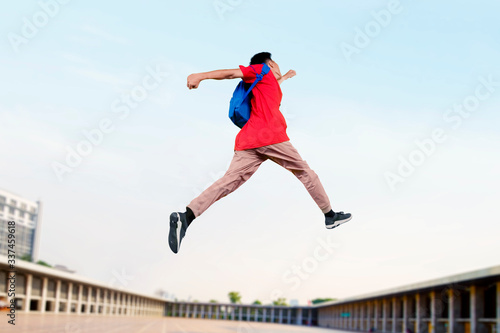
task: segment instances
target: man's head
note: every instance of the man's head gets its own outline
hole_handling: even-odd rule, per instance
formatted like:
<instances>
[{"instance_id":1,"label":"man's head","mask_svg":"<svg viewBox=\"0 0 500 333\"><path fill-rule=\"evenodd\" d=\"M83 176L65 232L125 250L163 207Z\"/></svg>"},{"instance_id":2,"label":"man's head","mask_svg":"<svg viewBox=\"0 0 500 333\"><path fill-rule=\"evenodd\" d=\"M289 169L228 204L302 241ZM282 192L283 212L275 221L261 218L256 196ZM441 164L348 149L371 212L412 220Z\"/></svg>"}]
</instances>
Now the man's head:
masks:
<instances>
[{"instance_id":1,"label":"man's head","mask_svg":"<svg viewBox=\"0 0 500 333\"><path fill-rule=\"evenodd\" d=\"M257 54L256 54L251 58L250 65L266 63L270 68L277 80L278 80L282 77L278 64L271 59L271 53L267 52L262 52Z\"/></svg>"}]
</instances>

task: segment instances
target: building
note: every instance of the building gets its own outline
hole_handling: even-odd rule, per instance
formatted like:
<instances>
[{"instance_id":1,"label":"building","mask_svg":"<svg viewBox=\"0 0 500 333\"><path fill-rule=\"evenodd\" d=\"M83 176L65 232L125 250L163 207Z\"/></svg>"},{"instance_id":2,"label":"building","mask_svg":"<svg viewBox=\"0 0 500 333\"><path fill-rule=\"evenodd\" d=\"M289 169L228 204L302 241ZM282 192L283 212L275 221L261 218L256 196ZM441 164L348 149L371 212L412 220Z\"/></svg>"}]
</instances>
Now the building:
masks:
<instances>
[{"instance_id":1,"label":"building","mask_svg":"<svg viewBox=\"0 0 500 333\"><path fill-rule=\"evenodd\" d=\"M14 298L14 307L17 312L28 312L62 314L114 315L119 316L163 316L165 309L165 299L124 290L116 280L106 284L71 273L24 261L15 260L14 271L7 263L7 257L0 255L0 300L6 301L9 305ZM15 288L11 285L14 280Z\"/></svg>"},{"instance_id":2,"label":"building","mask_svg":"<svg viewBox=\"0 0 500 333\"><path fill-rule=\"evenodd\" d=\"M318 326L344 330L388 332L445 333L500 333L500 266L488 268L418 283L360 296L321 304L317 306L318 314Z\"/></svg>"},{"instance_id":3,"label":"building","mask_svg":"<svg viewBox=\"0 0 500 333\"><path fill-rule=\"evenodd\" d=\"M15 265L15 308L20 312L34 312L38 313L128 316L158 316L196 318L203 320L228 320L246 322L262 322L294 325L317 326L334 330L392 333L500 333L500 266L493 267L450 276L332 302L327 302L310 306L283 306L217 303L175 302L156 297L125 290L115 283L105 284L62 271L19 260ZM12 269L7 263L7 257L0 255L0 300L12 301L7 291L12 287L10 278Z\"/></svg>"},{"instance_id":4,"label":"building","mask_svg":"<svg viewBox=\"0 0 500 333\"><path fill-rule=\"evenodd\" d=\"M500 266L488 268L408 285L360 296L309 306L287 307L260 306L233 304L216 304L184 302L170 302L167 306L167 315L177 317L267 322L301 325L310 325L337 330L367 332L398 333L414 332L419 333L500 333Z\"/></svg>"},{"instance_id":5,"label":"building","mask_svg":"<svg viewBox=\"0 0 500 333\"><path fill-rule=\"evenodd\" d=\"M42 208L42 203L39 201L35 202L24 198L13 193L0 189L0 255L8 255L8 230L7 226L8 221L15 221L15 254L17 258L27 255L31 257L33 261L38 261L38 250L39 246Z\"/></svg>"}]
</instances>

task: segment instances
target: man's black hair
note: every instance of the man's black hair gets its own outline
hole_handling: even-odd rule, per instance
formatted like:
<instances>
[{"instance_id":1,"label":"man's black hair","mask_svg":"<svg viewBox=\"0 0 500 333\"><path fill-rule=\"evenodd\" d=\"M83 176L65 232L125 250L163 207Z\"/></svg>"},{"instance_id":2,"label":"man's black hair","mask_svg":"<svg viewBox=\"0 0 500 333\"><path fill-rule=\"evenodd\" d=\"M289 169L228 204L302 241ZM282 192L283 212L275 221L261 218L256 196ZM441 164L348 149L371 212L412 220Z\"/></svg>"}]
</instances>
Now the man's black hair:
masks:
<instances>
[{"instance_id":1,"label":"man's black hair","mask_svg":"<svg viewBox=\"0 0 500 333\"><path fill-rule=\"evenodd\" d=\"M267 60L271 60L271 53L267 52L263 52L256 54L251 58L250 65L259 64L265 63Z\"/></svg>"}]
</instances>

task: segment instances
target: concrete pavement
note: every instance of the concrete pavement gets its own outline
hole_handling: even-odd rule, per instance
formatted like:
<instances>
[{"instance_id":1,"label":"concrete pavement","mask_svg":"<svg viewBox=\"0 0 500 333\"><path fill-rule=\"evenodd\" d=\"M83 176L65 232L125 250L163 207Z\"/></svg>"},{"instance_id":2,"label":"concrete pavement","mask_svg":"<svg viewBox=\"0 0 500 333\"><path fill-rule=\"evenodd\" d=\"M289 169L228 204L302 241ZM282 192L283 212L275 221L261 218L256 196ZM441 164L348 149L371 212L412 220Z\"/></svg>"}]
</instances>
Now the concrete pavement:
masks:
<instances>
[{"instance_id":1,"label":"concrete pavement","mask_svg":"<svg viewBox=\"0 0 500 333\"><path fill-rule=\"evenodd\" d=\"M16 326L7 324L7 317L2 318L0 324L0 332L5 333L9 332L26 333L85 333L89 332L122 333L225 333L231 332L238 333L320 333L344 332L336 330L266 323L246 322L179 318L169 317L128 317L85 315L46 314L32 313L24 314L19 312L16 316Z\"/></svg>"}]
</instances>

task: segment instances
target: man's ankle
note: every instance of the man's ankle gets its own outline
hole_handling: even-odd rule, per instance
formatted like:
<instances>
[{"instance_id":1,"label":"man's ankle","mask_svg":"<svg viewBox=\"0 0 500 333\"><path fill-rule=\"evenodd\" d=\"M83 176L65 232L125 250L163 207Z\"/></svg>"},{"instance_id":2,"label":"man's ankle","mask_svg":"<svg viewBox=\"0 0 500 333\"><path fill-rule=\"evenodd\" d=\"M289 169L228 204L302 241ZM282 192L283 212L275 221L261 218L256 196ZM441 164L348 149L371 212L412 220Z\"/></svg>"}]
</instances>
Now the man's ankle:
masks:
<instances>
[{"instance_id":1,"label":"man's ankle","mask_svg":"<svg viewBox=\"0 0 500 333\"><path fill-rule=\"evenodd\" d=\"M189 207L186 207L186 216L188 227L196 217L193 212Z\"/></svg>"}]
</instances>

